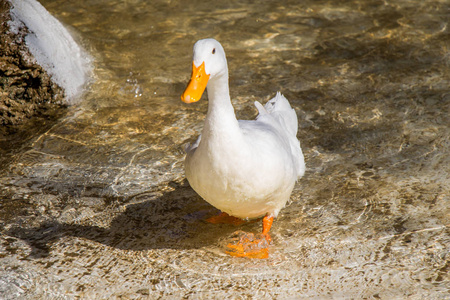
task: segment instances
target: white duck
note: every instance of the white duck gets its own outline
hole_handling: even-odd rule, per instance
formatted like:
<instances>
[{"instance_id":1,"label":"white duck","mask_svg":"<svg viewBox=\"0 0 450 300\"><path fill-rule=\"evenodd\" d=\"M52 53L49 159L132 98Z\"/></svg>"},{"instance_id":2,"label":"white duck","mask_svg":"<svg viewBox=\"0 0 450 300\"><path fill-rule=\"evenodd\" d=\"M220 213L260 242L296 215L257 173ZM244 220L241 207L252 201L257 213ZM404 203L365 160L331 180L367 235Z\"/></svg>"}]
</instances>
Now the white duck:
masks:
<instances>
[{"instance_id":1,"label":"white duck","mask_svg":"<svg viewBox=\"0 0 450 300\"><path fill-rule=\"evenodd\" d=\"M195 143L186 147L185 172L191 187L205 200L223 212L238 218L247 219L265 216L263 220L263 236L270 242L269 231L273 221L288 200L296 182L306 172L303 154L296 136L298 127L297 115L285 97L279 93L264 106L258 102L254 102L259 114L255 120L237 120L229 95L228 74L227 62L224 49L219 42L213 39L204 39L196 42L193 51L193 69L191 79L181 98L186 104L200 100L203 92L207 86L209 105L202 134ZM248 256L244 253L234 255L241 256Z\"/></svg>"}]
</instances>

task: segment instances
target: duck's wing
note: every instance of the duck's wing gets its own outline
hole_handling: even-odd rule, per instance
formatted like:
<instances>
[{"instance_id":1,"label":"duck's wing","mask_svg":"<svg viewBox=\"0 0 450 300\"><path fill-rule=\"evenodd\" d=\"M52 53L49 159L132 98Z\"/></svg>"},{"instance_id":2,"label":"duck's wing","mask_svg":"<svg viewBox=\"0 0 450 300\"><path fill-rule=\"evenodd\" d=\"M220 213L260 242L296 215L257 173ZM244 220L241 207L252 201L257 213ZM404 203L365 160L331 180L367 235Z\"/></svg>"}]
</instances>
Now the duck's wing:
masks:
<instances>
[{"instance_id":1,"label":"duck's wing","mask_svg":"<svg viewBox=\"0 0 450 300\"><path fill-rule=\"evenodd\" d=\"M199 136L195 142L191 144L189 143L185 144L184 149L186 153L194 152L197 148L201 140L202 135L199 135Z\"/></svg>"},{"instance_id":2,"label":"duck's wing","mask_svg":"<svg viewBox=\"0 0 450 300\"><path fill-rule=\"evenodd\" d=\"M255 121L261 121L267 123L274 123L279 129L280 134L285 136L289 142L292 157L297 168L297 172L298 178L302 177L305 171L304 157L301 149L299 140L296 137L298 129L298 120L296 112L291 106L288 100L279 92L277 92L276 96L267 102L264 106L260 102L255 102L255 105L259 113Z\"/></svg>"}]
</instances>

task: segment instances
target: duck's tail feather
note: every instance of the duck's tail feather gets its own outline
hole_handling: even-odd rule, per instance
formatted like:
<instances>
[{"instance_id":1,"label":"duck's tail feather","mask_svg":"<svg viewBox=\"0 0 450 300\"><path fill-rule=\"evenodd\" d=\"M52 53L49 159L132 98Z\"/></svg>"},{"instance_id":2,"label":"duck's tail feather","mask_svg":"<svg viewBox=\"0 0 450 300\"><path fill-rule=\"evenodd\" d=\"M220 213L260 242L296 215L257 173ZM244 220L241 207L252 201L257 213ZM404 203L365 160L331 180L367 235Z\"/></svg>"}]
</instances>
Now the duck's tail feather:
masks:
<instances>
[{"instance_id":1,"label":"duck's tail feather","mask_svg":"<svg viewBox=\"0 0 450 300\"><path fill-rule=\"evenodd\" d=\"M275 118L279 122L281 126L285 128L291 135L296 136L298 129L298 122L297 115L295 111L291 106L288 100L279 92L277 92L276 96L270 100L264 105L265 111Z\"/></svg>"},{"instance_id":2,"label":"duck's tail feather","mask_svg":"<svg viewBox=\"0 0 450 300\"><path fill-rule=\"evenodd\" d=\"M305 171L304 157L300 145L300 143L296 136L298 129L298 121L296 112L291 106L288 100L279 92L277 92L276 96L270 100L263 106L259 102L255 102L255 105L258 110L259 114L257 118L263 117L269 115L280 125L283 130L288 133L290 147L297 169L297 174L298 178L302 177Z\"/></svg>"}]
</instances>

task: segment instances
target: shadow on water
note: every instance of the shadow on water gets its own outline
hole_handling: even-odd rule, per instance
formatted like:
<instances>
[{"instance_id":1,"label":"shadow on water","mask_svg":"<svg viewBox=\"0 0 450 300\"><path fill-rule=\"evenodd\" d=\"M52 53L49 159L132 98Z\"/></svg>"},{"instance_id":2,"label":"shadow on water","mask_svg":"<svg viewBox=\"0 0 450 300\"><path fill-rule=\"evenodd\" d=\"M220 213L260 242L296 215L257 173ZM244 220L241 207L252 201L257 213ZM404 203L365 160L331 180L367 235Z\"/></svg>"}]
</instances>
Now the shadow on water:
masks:
<instances>
[{"instance_id":1,"label":"shadow on water","mask_svg":"<svg viewBox=\"0 0 450 300\"><path fill-rule=\"evenodd\" d=\"M0 172L6 170L9 165L14 162L13 156L22 153L28 149L35 139L50 129L61 119L69 113L67 107L57 107L46 110L42 108L40 109L43 110L36 113L31 120L24 121L23 124L10 126L4 125L0 130Z\"/></svg>"},{"instance_id":2,"label":"shadow on water","mask_svg":"<svg viewBox=\"0 0 450 300\"><path fill-rule=\"evenodd\" d=\"M104 200L117 203L124 203L125 209L112 219L109 227L104 227L92 225L70 224L56 221L46 222L37 228L25 229L17 227L10 230L7 234L23 240L28 243L32 251L28 257L35 258L50 256L50 249L52 244L65 237L77 237L87 239L117 249L139 251L153 249L194 249L218 243L219 239L227 236L239 228L232 225L219 225L207 223L205 219L220 212L194 194L189 185L175 183L175 189L148 201L145 193L125 199L114 198ZM139 198L140 203L131 203Z\"/></svg>"}]
</instances>

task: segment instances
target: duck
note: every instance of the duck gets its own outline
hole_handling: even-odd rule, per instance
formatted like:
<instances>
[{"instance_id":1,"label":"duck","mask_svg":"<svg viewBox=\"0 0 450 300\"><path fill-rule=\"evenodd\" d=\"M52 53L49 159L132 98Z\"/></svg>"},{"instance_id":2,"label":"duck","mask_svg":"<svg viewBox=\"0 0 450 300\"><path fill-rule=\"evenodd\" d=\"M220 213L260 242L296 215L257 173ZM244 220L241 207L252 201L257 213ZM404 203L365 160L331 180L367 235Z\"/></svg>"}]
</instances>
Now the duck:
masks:
<instances>
[{"instance_id":1,"label":"duck","mask_svg":"<svg viewBox=\"0 0 450 300\"><path fill-rule=\"evenodd\" d=\"M237 120L230 96L228 66L224 49L218 41L211 38L196 41L193 48L192 74L189 82L180 99L187 104L199 101L206 88L208 99L208 109L201 134L194 143L185 146L186 155L184 163L186 178L193 189L207 202L221 211L220 215L211 218L211 222L220 223L225 219L236 218L242 220L262 218L263 224L262 233L258 236L242 235L228 245L227 253L234 256L264 258L268 258L268 246L271 242L270 230L274 220L290 198L291 194L296 183L305 173L305 165L304 156L297 136L298 128L297 114L285 97L279 92L263 106L258 100L254 103L259 115L253 120Z\"/></svg>"}]
</instances>

